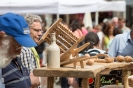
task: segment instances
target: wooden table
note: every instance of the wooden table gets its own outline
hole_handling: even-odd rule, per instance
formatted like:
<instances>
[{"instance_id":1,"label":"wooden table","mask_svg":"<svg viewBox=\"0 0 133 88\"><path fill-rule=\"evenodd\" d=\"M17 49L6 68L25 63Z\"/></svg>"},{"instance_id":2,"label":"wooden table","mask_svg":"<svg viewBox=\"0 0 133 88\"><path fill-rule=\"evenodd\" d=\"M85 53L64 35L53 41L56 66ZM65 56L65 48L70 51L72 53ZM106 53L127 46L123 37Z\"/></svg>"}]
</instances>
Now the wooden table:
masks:
<instances>
[{"instance_id":1,"label":"wooden table","mask_svg":"<svg viewBox=\"0 0 133 88\"><path fill-rule=\"evenodd\" d=\"M48 81L47 88L55 88L53 87L54 81L54 77L68 77L83 78L82 83L82 88L89 88L88 83L88 78L96 78L96 83L98 84L95 84L95 88L101 88L99 87L100 85L100 79L99 74L102 72L109 70L113 70L117 69L119 70L123 70L123 76L124 84L124 88L128 88L128 76L127 71L132 69L133 67L133 63L128 63L124 62L120 63L119 62L116 62L112 63L95 63L94 65L90 66L86 65L84 68L80 68L80 66L75 69L70 66L58 68L49 68L45 67L41 68L37 68L33 70L33 74L36 76L44 77L48 77Z\"/></svg>"}]
</instances>

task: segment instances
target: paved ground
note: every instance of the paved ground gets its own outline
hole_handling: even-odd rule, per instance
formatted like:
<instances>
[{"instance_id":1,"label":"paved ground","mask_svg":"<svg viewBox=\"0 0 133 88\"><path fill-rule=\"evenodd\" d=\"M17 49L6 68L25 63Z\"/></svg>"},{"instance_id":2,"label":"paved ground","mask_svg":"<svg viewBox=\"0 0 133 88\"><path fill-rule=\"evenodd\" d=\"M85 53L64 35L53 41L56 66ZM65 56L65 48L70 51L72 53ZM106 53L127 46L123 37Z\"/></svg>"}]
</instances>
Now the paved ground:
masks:
<instances>
[{"instance_id":1,"label":"paved ground","mask_svg":"<svg viewBox=\"0 0 133 88\"><path fill-rule=\"evenodd\" d=\"M54 84L54 88L61 88L60 84ZM68 87L71 88L73 87Z\"/></svg>"},{"instance_id":2,"label":"paved ground","mask_svg":"<svg viewBox=\"0 0 133 88\"><path fill-rule=\"evenodd\" d=\"M55 88L61 88L59 84L55 84L54 87Z\"/></svg>"},{"instance_id":3,"label":"paved ground","mask_svg":"<svg viewBox=\"0 0 133 88\"><path fill-rule=\"evenodd\" d=\"M55 84L54 87L55 88L61 88L59 84ZM73 87L68 87L71 88Z\"/></svg>"}]
</instances>

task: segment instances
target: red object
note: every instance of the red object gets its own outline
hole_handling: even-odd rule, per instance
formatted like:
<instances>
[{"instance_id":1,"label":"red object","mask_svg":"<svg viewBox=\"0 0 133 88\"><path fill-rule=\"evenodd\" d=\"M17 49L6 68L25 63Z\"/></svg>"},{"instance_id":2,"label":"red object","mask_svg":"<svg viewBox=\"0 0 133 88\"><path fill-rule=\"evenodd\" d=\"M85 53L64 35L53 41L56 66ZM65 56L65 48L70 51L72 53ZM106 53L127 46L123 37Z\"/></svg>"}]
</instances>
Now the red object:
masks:
<instances>
[{"instance_id":1,"label":"red object","mask_svg":"<svg viewBox=\"0 0 133 88\"><path fill-rule=\"evenodd\" d=\"M95 81L94 80L93 78L88 78L88 83L91 84Z\"/></svg>"}]
</instances>

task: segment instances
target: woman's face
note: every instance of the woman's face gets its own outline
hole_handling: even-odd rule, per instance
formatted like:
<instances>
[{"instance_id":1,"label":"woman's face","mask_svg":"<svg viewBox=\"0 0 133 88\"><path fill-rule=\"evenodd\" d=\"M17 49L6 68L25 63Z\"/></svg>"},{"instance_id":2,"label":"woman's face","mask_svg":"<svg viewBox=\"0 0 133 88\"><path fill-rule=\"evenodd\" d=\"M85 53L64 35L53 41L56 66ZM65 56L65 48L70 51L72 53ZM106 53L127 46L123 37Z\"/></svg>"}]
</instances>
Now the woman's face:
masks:
<instances>
[{"instance_id":1,"label":"woman's face","mask_svg":"<svg viewBox=\"0 0 133 88\"><path fill-rule=\"evenodd\" d=\"M112 25L109 30L109 33L112 34L113 34L114 27Z\"/></svg>"}]
</instances>

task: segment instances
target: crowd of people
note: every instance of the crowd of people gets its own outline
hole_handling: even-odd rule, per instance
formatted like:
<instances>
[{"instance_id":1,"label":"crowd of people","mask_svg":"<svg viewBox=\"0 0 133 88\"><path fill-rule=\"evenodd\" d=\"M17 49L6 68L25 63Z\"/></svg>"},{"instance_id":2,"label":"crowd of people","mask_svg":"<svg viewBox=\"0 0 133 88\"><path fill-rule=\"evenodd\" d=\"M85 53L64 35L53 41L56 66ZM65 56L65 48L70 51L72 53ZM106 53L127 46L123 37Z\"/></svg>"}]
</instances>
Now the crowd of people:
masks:
<instances>
[{"instance_id":1,"label":"crowd of people","mask_svg":"<svg viewBox=\"0 0 133 88\"><path fill-rule=\"evenodd\" d=\"M12 13L7 13L0 16L0 55L1 59L0 64L0 78L1 76L0 84L0 88L37 88L42 87L39 85L43 84L42 88L46 88L46 79L44 78L37 77L33 75L33 71L35 68L39 68L43 66L42 64L43 56L44 58L43 53L45 49L45 44L43 41L41 45L37 45L39 40L43 34L44 33L43 26L43 21L40 16L32 14L27 14L24 16ZM79 56L87 53L91 56L93 56L99 53L105 54L105 53L112 57L116 57L120 55L125 56L129 56L133 57L132 49L133 45L133 29L127 27L125 22L126 22L124 18L119 18L115 17L111 19L113 20L107 20L102 22L104 23L96 25L91 29L89 29L85 28L83 23L77 20L77 19L72 21L70 25L64 24L72 31L74 35L80 38L84 36L85 37L83 41L79 44L79 46L83 45L85 43L90 42L90 45L88 46L83 50L79 53ZM81 82L79 82L83 79L77 78L67 77L69 78L61 78L61 88L69 88L70 85L74 88L80 88L81 86Z\"/></svg>"}]
</instances>

